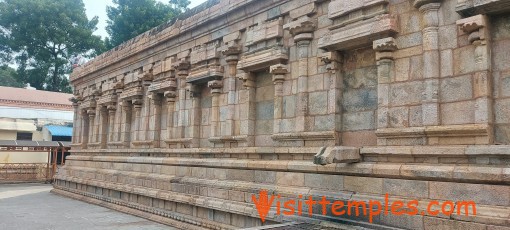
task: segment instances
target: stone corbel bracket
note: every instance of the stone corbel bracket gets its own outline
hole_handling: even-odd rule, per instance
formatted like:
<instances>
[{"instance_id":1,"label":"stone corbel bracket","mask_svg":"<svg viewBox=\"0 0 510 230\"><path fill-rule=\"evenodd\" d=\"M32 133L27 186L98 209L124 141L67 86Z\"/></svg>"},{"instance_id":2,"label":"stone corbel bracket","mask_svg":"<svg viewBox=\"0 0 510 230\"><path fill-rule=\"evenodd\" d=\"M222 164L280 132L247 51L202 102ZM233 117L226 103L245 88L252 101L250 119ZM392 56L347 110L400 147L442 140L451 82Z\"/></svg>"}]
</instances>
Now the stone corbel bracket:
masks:
<instances>
[{"instance_id":1,"label":"stone corbel bracket","mask_svg":"<svg viewBox=\"0 0 510 230\"><path fill-rule=\"evenodd\" d=\"M468 34L469 34L468 40L470 43L474 43L478 41L482 42L486 41L488 37L487 33L487 29L488 21L487 16L483 15L477 15L475 16L458 20L456 23L460 28L463 31Z\"/></svg>"},{"instance_id":2,"label":"stone corbel bracket","mask_svg":"<svg viewBox=\"0 0 510 230\"><path fill-rule=\"evenodd\" d=\"M361 161L361 157L359 148L354 147L340 146L335 146L331 147L322 147L320 151L315 155L313 163L319 165L326 165L336 163L353 163Z\"/></svg>"},{"instance_id":3,"label":"stone corbel bracket","mask_svg":"<svg viewBox=\"0 0 510 230\"><path fill-rule=\"evenodd\" d=\"M326 66L326 70L331 73L333 74L337 72L335 71L338 71L340 67L339 66L342 61L341 55L337 52L335 51L331 51L333 52L327 52L320 54L319 58L323 64L324 63Z\"/></svg>"}]
</instances>

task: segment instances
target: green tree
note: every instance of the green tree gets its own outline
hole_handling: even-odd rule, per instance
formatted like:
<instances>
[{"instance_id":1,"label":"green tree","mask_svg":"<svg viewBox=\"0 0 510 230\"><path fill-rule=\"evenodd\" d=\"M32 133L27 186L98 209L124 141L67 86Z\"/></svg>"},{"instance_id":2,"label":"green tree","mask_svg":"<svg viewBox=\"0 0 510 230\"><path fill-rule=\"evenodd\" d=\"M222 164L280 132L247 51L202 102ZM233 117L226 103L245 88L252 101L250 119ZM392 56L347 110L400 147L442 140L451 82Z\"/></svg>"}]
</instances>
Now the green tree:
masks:
<instances>
[{"instance_id":1,"label":"green tree","mask_svg":"<svg viewBox=\"0 0 510 230\"><path fill-rule=\"evenodd\" d=\"M104 45L100 37L91 34L97 29L98 17L88 20L85 11L85 7L82 0L0 0L0 40L3 44L0 48L0 53L8 54L18 65L18 78L23 83L29 83L36 88L54 91L71 92L67 76L71 70L69 60L71 56L80 55L87 57L93 56L104 50Z\"/></svg>"},{"instance_id":2,"label":"green tree","mask_svg":"<svg viewBox=\"0 0 510 230\"><path fill-rule=\"evenodd\" d=\"M168 5L154 0L113 0L114 6L107 6L108 24L106 29L110 37L107 43L108 48L112 48L153 28L176 17L186 9L190 2L187 0L171 0Z\"/></svg>"},{"instance_id":3,"label":"green tree","mask_svg":"<svg viewBox=\"0 0 510 230\"><path fill-rule=\"evenodd\" d=\"M0 66L0 86L14 87L18 87L19 88L25 86L20 82L18 81L17 74L16 70L12 68L7 65L2 65L4 66Z\"/></svg>"}]
</instances>

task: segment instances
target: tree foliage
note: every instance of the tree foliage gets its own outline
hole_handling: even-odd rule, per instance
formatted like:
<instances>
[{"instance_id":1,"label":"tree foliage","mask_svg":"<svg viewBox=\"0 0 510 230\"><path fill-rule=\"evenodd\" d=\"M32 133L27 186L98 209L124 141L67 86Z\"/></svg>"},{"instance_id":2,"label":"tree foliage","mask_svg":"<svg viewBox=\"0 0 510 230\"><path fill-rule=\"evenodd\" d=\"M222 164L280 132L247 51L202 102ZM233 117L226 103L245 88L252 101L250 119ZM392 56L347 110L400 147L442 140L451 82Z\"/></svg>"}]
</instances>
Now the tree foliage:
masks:
<instances>
[{"instance_id":1,"label":"tree foliage","mask_svg":"<svg viewBox=\"0 0 510 230\"><path fill-rule=\"evenodd\" d=\"M15 87L19 87L17 88L23 87L23 84L19 82L17 78L17 74L16 70L12 68L7 65L2 65L4 66L0 66L0 86Z\"/></svg>"},{"instance_id":2,"label":"tree foliage","mask_svg":"<svg viewBox=\"0 0 510 230\"><path fill-rule=\"evenodd\" d=\"M169 4L165 4L154 0L113 0L114 6L107 6L108 24L106 29L110 37L107 43L108 48L112 48L153 28L176 17L186 9L190 2L187 0L170 0Z\"/></svg>"},{"instance_id":3,"label":"tree foliage","mask_svg":"<svg viewBox=\"0 0 510 230\"><path fill-rule=\"evenodd\" d=\"M3 59L12 58L18 66L17 77L21 83L28 83L37 88L52 91L58 91L71 92L67 76L71 69L69 62L70 57L77 55L92 56L104 50L104 45L100 37L91 34L96 28L98 17L88 20L85 11L85 6L81 0L0 0L0 45L0 55L5 54Z\"/></svg>"}]
</instances>

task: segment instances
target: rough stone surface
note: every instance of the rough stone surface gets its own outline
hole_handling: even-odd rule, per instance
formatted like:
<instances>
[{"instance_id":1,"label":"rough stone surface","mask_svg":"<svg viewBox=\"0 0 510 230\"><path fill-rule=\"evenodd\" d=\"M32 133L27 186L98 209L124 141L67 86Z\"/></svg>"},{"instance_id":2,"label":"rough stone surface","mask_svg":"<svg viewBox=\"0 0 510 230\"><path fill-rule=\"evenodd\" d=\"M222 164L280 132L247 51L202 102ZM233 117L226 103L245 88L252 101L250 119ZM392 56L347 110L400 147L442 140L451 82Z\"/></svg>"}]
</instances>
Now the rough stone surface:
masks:
<instances>
[{"instance_id":1,"label":"rough stone surface","mask_svg":"<svg viewBox=\"0 0 510 230\"><path fill-rule=\"evenodd\" d=\"M456 0L430 1L424 0L322 1L300 0L210 0L202 7L187 12L178 20L161 26L139 36L75 69L70 78L74 87L76 122L71 155L56 177L55 190L64 195L113 208L135 210L137 215L164 219L185 228L238 229L262 225L250 197L262 190L281 195L283 201L303 195L325 195L343 200L368 199L384 200L384 196L406 200L475 200L482 214L474 218L417 216L376 216L372 226L366 216L351 217L320 216L321 224L332 225L339 222L378 228L385 226L407 229L500 229L509 225L501 216L509 217L510 113L510 19L507 1L497 0L486 1ZM292 221L317 224L318 219L269 215L267 219L271 224ZM101 112L106 108L116 108L116 116L109 117ZM107 129L110 138L101 139Z\"/></svg>"}]
</instances>

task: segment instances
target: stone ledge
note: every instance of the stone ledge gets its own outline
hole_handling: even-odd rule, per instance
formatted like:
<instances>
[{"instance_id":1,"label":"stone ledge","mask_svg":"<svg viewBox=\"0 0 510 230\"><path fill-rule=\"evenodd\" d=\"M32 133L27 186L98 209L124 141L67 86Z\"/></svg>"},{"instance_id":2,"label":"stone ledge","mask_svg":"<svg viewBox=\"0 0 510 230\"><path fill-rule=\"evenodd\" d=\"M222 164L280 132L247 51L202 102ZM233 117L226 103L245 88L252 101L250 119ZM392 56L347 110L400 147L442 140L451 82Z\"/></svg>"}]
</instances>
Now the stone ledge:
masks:
<instances>
[{"instance_id":1,"label":"stone ledge","mask_svg":"<svg viewBox=\"0 0 510 230\"><path fill-rule=\"evenodd\" d=\"M450 156L454 157L463 156L510 156L510 146L486 145L456 145L452 146L384 146L364 147L359 150L362 155L401 155L421 157L430 156Z\"/></svg>"},{"instance_id":2,"label":"stone ledge","mask_svg":"<svg viewBox=\"0 0 510 230\"><path fill-rule=\"evenodd\" d=\"M244 135L240 135L238 136L224 136L210 137L208 140L212 143L217 143L234 142L246 142L248 137L249 136Z\"/></svg>"},{"instance_id":3,"label":"stone ledge","mask_svg":"<svg viewBox=\"0 0 510 230\"><path fill-rule=\"evenodd\" d=\"M225 154L276 154L306 154L315 155L322 147L301 147L297 148L281 147L238 147L236 148L164 148L140 149L125 148L123 149L75 149L70 151L73 153L82 154L99 153L103 154L108 153L155 153L168 154L172 153L179 154L198 154L202 153ZM166 143L186 143L191 141L191 138L184 138L182 139L177 139L165 140Z\"/></svg>"},{"instance_id":4,"label":"stone ledge","mask_svg":"<svg viewBox=\"0 0 510 230\"><path fill-rule=\"evenodd\" d=\"M484 144L490 144L492 139L492 127L487 124L468 124L466 125L454 125L434 126L416 127L394 128L377 129L375 133L378 138L378 143L381 145L395 145L393 144L388 144L388 141L394 141L414 139L424 139L419 143L426 146L426 144L433 145L461 145Z\"/></svg>"},{"instance_id":5,"label":"stone ledge","mask_svg":"<svg viewBox=\"0 0 510 230\"><path fill-rule=\"evenodd\" d=\"M252 205L248 201L241 202L230 200L226 203L223 199L214 198L195 195L195 199L190 200L188 196L184 193L168 191L133 185L128 187L109 182L103 182L95 180L87 180L68 178L70 182L94 186L104 186L104 188L160 199L183 203L209 208L216 209L220 207L229 212L255 217L257 214ZM486 205L477 205L477 215L469 217L459 216L455 212L450 216L440 216L436 218L448 218L463 221L474 221L480 223L507 226L509 221L510 211L505 207ZM314 196L327 196L329 199L346 201L351 200L362 201L377 200L383 203L385 198L383 195L360 193L351 193L340 196L334 192L318 193L311 190L303 190L299 189L287 189L283 190L284 196L294 197L299 194L304 195L306 194ZM266 186L260 187L252 183L236 183L229 184L234 189L243 188L250 193L262 189L271 189ZM417 207L419 211L425 211L431 199L419 199L419 204ZM415 199L412 197L391 196L388 201L396 201L396 200L408 202ZM282 221L283 219L275 215L274 211L270 211L268 220ZM216 183L205 183L204 186L214 185L216 187ZM273 190L268 190L280 194L281 191ZM325 217L313 214L316 217ZM150 210L149 206L146 211ZM332 220L338 218L330 218Z\"/></svg>"},{"instance_id":6,"label":"stone ledge","mask_svg":"<svg viewBox=\"0 0 510 230\"><path fill-rule=\"evenodd\" d=\"M192 142L192 138L179 138L175 139L168 139L164 140L165 143L170 144L188 144Z\"/></svg>"},{"instance_id":7,"label":"stone ledge","mask_svg":"<svg viewBox=\"0 0 510 230\"><path fill-rule=\"evenodd\" d=\"M148 164L171 165L177 166L198 167L232 169L280 171L311 173L364 176L415 180L419 179L439 181L479 183L506 184L510 186L510 168L503 166L492 166L488 167L471 165L454 165L450 164L434 165L430 164L382 163L357 163L353 164L341 163L335 163L322 166L313 164L313 162L297 161L288 161L280 160L274 161L252 160L212 159L192 159L170 158L138 157L92 157L70 156L67 160L86 161Z\"/></svg>"},{"instance_id":8,"label":"stone ledge","mask_svg":"<svg viewBox=\"0 0 510 230\"><path fill-rule=\"evenodd\" d=\"M153 145L155 141L151 140L145 140L141 141L132 141L131 144L135 146L149 145Z\"/></svg>"},{"instance_id":9,"label":"stone ledge","mask_svg":"<svg viewBox=\"0 0 510 230\"><path fill-rule=\"evenodd\" d=\"M211 224L203 224L207 226L202 227L180 221L180 220L189 219L189 217L183 217L184 215L166 211L167 212L157 211L155 210L147 211L154 208L136 204L129 204L125 201L88 193L82 191L70 189L62 186L58 186L54 185L55 188L51 192L56 194L104 207L128 214L137 216L163 224L182 229L199 230L214 228L217 223ZM195 224L199 223L197 219L189 222L195 222Z\"/></svg>"},{"instance_id":10,"label":"stone ledge","mask_svg":"<svg viewBox=\"0 0 510 230\"><path fill-rule=\"evenodd\" d=\"M282 133L274 134L270 137L274 140L279 141L288 141L309 140L333 140L337 139L337 135L335 131L326 131L322 132L306 132L286 133Z\"/></svg>"}]
</instances>

